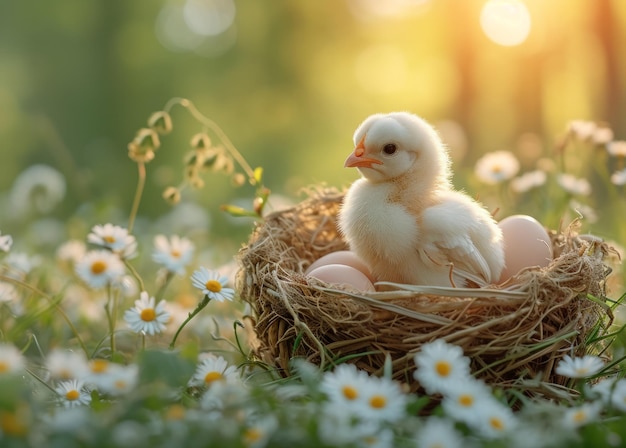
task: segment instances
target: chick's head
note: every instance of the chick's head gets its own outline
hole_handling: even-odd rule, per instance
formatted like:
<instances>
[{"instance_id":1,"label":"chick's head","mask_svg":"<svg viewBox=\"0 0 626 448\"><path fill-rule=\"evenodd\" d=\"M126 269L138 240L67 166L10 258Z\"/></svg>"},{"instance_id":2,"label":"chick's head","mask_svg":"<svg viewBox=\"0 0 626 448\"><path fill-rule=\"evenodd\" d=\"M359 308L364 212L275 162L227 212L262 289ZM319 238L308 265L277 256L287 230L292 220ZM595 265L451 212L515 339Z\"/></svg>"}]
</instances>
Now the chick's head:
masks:
<instances>
[{"instance_id":1,"label":"chick's head","mask_svg":"<svg viewBox=\"0 0 626 448\"><path fill-rule=\"evenodd\" d=\"M426 121L415 115L405 112L396 112L387 114L376 114L369 117L357 128L354 134L355 149L346 160L344 167L356 167L365 178L374 183L390 181L406 175L420 179L420 183L440 182L444 183L448 182L450 161L447 152L436 131Z\"/></svg>"}]
</instances>

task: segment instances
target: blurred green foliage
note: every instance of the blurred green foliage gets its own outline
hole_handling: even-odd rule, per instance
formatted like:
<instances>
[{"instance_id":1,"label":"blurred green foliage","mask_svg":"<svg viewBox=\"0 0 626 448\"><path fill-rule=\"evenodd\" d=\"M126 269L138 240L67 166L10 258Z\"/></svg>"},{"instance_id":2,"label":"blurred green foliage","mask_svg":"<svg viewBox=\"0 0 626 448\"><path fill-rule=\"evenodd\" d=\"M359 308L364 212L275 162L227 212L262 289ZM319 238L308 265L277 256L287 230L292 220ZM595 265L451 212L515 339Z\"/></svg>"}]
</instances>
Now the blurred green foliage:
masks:
<instances>
[{"instance_id":1,"label":"blurred green foliage","mask_svg":"<svg viewBox=\"0 0 626 448\"><path fill-rule=\"evenodd\" d=\"M313 184L348 185L358 174L343 168L343 161L352 148L351 133L369 113L409 109L440 127L455 159L456 185L472 191L472 165L483 153L503 149L528 151L520 142L521 135L538 135L540 155L550 156L554 142L573 118L608 122L618 139L626 139L626 58L622 57L626 34L626 4L619 0L526 0L533 22L528 40L515 47L500 46L489 40L480 28L480 12L484 0L396 0L385 2L370 0L344 0L333 2L246 2L238 0L159 0L150 2L58 0L54 2L8 1L0 2L0 192L8 192L19 172L35 162L53 166L65 175L68 185L67 196L53 215L62 220L85 208L118 208L122 217L130 210L137 178L136 166L127 158L127 144L151 113L175 96L190 98L202 112L218 123L253 167L263 166L267 187L294 198L298 189ZM173 113L174 132L166 138L155 160L148 164L148 182L139 213L147 217L161 216L171 207L160 198L163 190L183 177L183 160L191 136L200 130L196 122L179 110ZM233 229L233 221L219 211L219 204L253 196L250 190L232 188L228 179L217 175L196 193L184 192L210 210L214 235L245 239L249 226ZM10 231L9 208L0 219L0 229ZM185 23L183 9L191 4L198 8Z\"/></svg>"}]
</instances>

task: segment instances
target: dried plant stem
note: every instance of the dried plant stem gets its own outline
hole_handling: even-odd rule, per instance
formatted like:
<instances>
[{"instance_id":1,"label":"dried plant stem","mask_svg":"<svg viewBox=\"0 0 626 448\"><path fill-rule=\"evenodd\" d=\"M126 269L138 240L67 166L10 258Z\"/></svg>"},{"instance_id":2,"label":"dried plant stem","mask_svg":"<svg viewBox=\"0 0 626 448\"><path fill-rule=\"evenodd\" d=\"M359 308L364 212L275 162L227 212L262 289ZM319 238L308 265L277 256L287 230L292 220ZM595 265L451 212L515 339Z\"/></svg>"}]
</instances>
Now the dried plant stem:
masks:
<instances>
[{"instance_id":1,"label":"dried plant stem","mask_svg":"<svg viewBox=\"0 0 626 448\"><path fill-rule=\"evenodd\" d=\"M138 181L136 190L129 218L128 231L131 234L137 214L145 185L146 177L146 168L144 162L137 162L138 170Z\"/></svg>"},{"instance_id":2,"label":"dried plant stem","mask_svg":"<svg viewBox=\"0 0 626 448\"><path fill-rule=\"evenodd\" d=\"M174 105L180 105L188 110L196 120L214 132L225 146L232 156L246 173L249 179L250 183L254 185L256 183L255 178L254 171L247 162L228 137L216 123L201 113L190 100L183 98L173 98L164 106L164 111L169 112Z\"/></svg>"}]
</instances>

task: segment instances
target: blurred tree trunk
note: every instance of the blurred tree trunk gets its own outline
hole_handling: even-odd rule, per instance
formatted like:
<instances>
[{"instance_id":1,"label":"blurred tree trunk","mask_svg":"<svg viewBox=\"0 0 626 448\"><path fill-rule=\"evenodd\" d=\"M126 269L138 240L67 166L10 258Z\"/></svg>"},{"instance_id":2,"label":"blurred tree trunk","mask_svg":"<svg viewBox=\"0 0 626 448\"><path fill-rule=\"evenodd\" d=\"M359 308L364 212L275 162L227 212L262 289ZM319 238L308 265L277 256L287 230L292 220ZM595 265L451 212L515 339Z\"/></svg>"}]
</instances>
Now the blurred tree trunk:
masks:
<instances>
[{"instance_id":1,"label":"blurred tree trunk","mask_svg":"<svg viewBox=\"0 0 626 448\"><path fill-rule=\"evenodd\" d=\"M602 118L615 127L622 127L626 125L626 121L620 123L620 108L624 98L624 94L620 89L619 61L624 52L624 47L620 49L617 40L618 35L615 18L615 13L611 0L595 0L594 3L595 8L593 20L594 33L598 36L604 55L606 78L605 84L606 92L604 104L605 109Z\"/></svg>"}]
</instances>

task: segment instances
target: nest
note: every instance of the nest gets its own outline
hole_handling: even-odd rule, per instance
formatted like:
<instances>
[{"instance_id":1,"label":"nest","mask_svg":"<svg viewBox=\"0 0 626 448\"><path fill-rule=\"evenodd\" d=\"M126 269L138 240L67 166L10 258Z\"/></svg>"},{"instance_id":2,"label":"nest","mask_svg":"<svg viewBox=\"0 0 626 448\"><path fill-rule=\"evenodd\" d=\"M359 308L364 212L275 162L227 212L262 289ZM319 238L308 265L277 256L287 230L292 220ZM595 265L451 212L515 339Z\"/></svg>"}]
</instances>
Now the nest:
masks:
<instances>
[{"instance_id":1,"label":"nest","mask_svg":"<svg viewBox=\"0 0 626 448\"><path fill-rule=\"evenodd\" d=\"M348 248L337 229L336 220L344 194L332 188L311 193L309 198L292 208L271 214L255 228L248 243L239 253L240 269L236 285L241 298L251 305L258 344L253 350L261 360L275 367L285 376L290 375L291 359L300 357L322 366L348 361L373 374L379 374L391 364L394 378L418 388L413 378L414 356L423 344L440 338L460 346L471 360L473 372L490 384L505 387L524 381L562 389L568 380L554 373L555 364L566 354L578 356L589 352L588 340L605 333L612 321L611 309L604 303L606 278L611 270L603 261L609 250L603 242L578 235L573 224L562 232L550 231L555 258L547 268L527 268L502 285L493 285L483 288L449 288L388 284L385 291L366 293L332 286L304 275L305 268L323 255Z\"/></svg>"}]
</instances>

